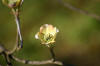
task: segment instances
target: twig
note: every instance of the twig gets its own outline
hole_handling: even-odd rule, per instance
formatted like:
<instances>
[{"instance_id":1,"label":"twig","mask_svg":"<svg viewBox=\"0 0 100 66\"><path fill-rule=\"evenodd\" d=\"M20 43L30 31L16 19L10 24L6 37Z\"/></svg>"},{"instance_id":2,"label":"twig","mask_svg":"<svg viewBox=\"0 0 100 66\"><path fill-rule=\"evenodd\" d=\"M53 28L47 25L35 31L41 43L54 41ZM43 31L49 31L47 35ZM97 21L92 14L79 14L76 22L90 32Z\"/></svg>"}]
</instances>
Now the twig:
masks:
<instances>
[{"instance_id":1,"label":"twig","mask_svg":"<svg viewBox=\"0 0 100 66\"><path fill-rule=\"evenodd\" d=\"M19 10L17 9L12 9L13 14L15 18L16 24L17 26L18 36L20 40L20 43L18 47L19 49L23 47L23 41L20 28L20 21L19 14Z\"/></svg>"},{"instance_id":2,"label":"twig","mask_svg":"<svg viewBox=\"0 0 100 66\"><path fill-rule=\"evenodd\" d=\"M84 14L85 14L94 18L100 20L100 16L96 14L92 13L90 13L87 11L82 10L73 6L70 4L66 2L66 3L61 0L58 0L59 3L65 6L65 7L77 12Z\"/></svg>"},{"instance_id":3,"label":"twig","mask_svg":"<svg viewBox=\"0 0 100 66\"><path fill-rule=\"evenodd\" d=\"M58 61L53 61L51 58L51 60L39 61L32 61L20 59L12 55L11 54L11 58L16 61L19 62L23 63L24 64L38 65L51 64L55 64L63 66L62 65L64 64L62 62Z\"/></svg>"},{"instance_id":4,"label":"twig","mask_svg":"<svg viewBox=\"0 0 100 66\"><path fill-rule=\"evenodd\" d=\"M54 62L55 62L56 58L55 59L55 54L53 50L53 47L49 47L50 51L52 57Z\"/></svg>"},{"instance_id":5,"label":"twig","mask_svg":"<svg viewBox=\"0 0 100 66\"><path fill-rule=\"evenodd\" d=\"M10 63L10 59L12 59L16 61L24 64L37 65L52 64L54 64L63 66L63 63L61 61L57 61L55 60L54 62L54 59L42 61L32 61L21 59L20 59L16 57L11 54L7 54L7 50L3 50L5 48L1 46L0 46L2 50L4 51L1 53L5 58L8 66L12 66L11 61ZM52 50L53 50L53 49L52 48Z\"/></svg>"}]
</instances>

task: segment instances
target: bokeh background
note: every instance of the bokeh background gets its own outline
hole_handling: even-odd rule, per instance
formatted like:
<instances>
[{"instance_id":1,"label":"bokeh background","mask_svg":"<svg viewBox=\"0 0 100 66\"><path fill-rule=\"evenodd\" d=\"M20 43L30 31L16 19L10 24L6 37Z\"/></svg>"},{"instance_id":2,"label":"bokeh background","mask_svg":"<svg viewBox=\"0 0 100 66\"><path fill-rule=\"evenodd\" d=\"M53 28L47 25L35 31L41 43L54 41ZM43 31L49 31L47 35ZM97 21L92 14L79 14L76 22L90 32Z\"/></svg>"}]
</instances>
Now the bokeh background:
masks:
<instances>
[{"instance_id":1,"label":"bokeh background","mask_svg":"<svg viewBox=\"0 0 100 66\"><path fill-rule=\"evenodd\" d=\"M68 8L67 8L60 4L59 3L57 0L24 0L23 7L22 5L20 14L21 24L21 30L24 42L24 48L14 54L16 56L23 59L36 60L46 60L51 58L49 51L47 47L41 45L39 40L37 40L34 38L35 34L39 31L39 27L44 24L51 24L57 27L59 30L60 31L57 36L55 45L56 45L55 49L54 49L56 56L57 59L63 62L64 62L64 66L100 66L100 20L98 20L89 16L73 11ZM10 51L11 51L16 43L16 23L15 23L13 15L12 16L11 10L2 4L1 0L0 1L0 42L4 47ZM73 5L73 6L87 11L91 13L96 13L94 14L100 15L100 0L64 0L64 2L66 2ZM12 60L13 65L16 66L33 66L31 65L24 65L24 64L13 61ZM3 56L0 56L0 64L3 64L1 65L6 66ZM47 64L49 65L39 65L42 66L56 66L58 65L53 65Z\"/></svg>"}]
</instances>

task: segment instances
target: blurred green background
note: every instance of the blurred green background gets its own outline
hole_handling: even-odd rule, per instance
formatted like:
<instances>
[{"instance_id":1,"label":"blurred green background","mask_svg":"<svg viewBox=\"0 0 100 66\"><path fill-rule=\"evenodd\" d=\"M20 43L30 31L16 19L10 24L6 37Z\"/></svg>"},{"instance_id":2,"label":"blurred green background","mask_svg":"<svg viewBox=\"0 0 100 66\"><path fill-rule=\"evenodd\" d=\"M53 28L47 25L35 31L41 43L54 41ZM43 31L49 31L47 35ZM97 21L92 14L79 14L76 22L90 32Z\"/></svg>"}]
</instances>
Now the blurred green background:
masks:
<instances>
[{"instance_id":1,"label":"blurred green background","mask_svg":"<svg viewBox=\"0 0 100 66\"><path fill-rule=\"evenodd\" d=\"M21 22L21 30L24 42L24 48L14 54L16 56L23 59L36 60L46 60L51 58L48 48L44 46L41 46L40 42L34 38L35 34L39 31L39 27L44 24L51 24L57 27L59 30L60 31L57 36L56 41L56 46L54 50L56 55L56 58L59 60L64 62L64 66L100 66L100 21L93 18L89 16L73 11L68 8L64 7L63 5L59 4L57 0L24 0L23 6L22 6L20 14ZM12 50L16 42L16 24L13 16L10 9L3 5L1 1L0 2L0 42L4 47L10 51ZM67 2L80 9L88 11L91 13L96 13L94 14L100 15L100 0L64 0L64 2ZM24 64L13 61L12 60L13 65L16 66L33 66L31 65L24 65ZM6 66L3 56L0 56L0 64L3 64L1 65ZM58 65L53 65L47 64L49 65L39 65L42 66L56 66Z\"/></svg>"}]
</instances>

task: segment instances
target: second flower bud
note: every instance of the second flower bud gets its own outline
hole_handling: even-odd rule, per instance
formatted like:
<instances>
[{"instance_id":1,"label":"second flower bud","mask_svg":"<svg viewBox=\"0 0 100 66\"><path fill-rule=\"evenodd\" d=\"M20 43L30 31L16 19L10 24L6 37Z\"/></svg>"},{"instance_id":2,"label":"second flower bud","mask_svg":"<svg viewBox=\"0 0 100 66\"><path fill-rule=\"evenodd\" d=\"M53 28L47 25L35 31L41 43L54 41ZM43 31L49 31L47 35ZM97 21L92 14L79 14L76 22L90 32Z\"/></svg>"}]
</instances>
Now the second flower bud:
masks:
<instances>
[{"instance_id":1,"label":"second flower bud","mask_svg":"<svg viewBox=\"0 0 100 66\"><path fill-rule=\"evenodd\" d=\"M24 0L2 0L2 2L6 5L11 8L16 8L22 5L23 1Z\"/></svg>"}]
</instances>

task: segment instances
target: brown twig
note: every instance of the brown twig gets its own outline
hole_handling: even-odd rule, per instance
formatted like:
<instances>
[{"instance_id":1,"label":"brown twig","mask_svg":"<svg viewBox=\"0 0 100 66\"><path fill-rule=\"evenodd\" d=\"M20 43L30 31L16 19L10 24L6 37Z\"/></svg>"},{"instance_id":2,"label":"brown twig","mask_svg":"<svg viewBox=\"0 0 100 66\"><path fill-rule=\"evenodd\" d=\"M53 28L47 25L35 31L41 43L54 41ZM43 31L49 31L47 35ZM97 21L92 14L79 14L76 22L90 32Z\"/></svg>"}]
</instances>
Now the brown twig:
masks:
<instances>
[{"instance_id":1,"label":"brown twig","mask_svg":"<svg viewBox=\"0 0 100 66\"><path fill-rule=\"evenodd\" d=\"M16 61L24 64L37 65L52 64L54 64L63 66L63 63L61 61L57 61L55 60L54 62L54 59L42 61L32 61L21 59L20 59L16 57L11 54L7 54L7 50L3 50L4 48L5 47L0 46L1 48L3 51L2 54L5 58L8 66L12 66L11 62L9 61L12 59ZM52 50L53 50L53 49L52 48Z\"/></svg>"},{"instance_id":2,"label":"brown twig","mask_svg":"<svg viewBox=\"0 0 100 66\"><path fill-rule=\"evenodd\" d=\"M52 58L55 63L56 59L54 51L54 47L49 47Z\"/></svg>"},{"instance_id":3,"label":"brown twig","mask_svg":"<svg viewBox=\"0 0 100 66\"><path fill-rule=\"evenodd\" d=\"M39 61L32 61L20 59L16 57L11 55L11 58L16 61L24 64L25 64L38 65L51 64L55 64L63 66L62 65L64 64L62 62L58 61L53 61L51 58L51 60Z\"/></svg>"},{"instance_id":4,"label":"brown twig","mask_svg":"<svg viewBox=\"0 0 100 66\"><path fill-rule=\"evenodd\" d=\"M82 10L79 8L77 8L70 4L66 2L61 1L63 0L59 0L57 1L65 7L77 12L90 16L96 19L100 20L100 16L96 14L92 13L88 13L90 12Z\"/></svg>"},{"instance_id":5,"label":"brown twig","mask_svg":"<svg viewBox=\"0 0 100 66\"><path fill-rule=\"evenodd\" d=\"M20 40L18 43L20 42L20 44L18 44L18 47L19 49L23 47L23 41L21 33L20 24L19 11L19 9L12 9L13 15L14 15L17 27L18 37Z\"/></svg>"}]
</instances>

